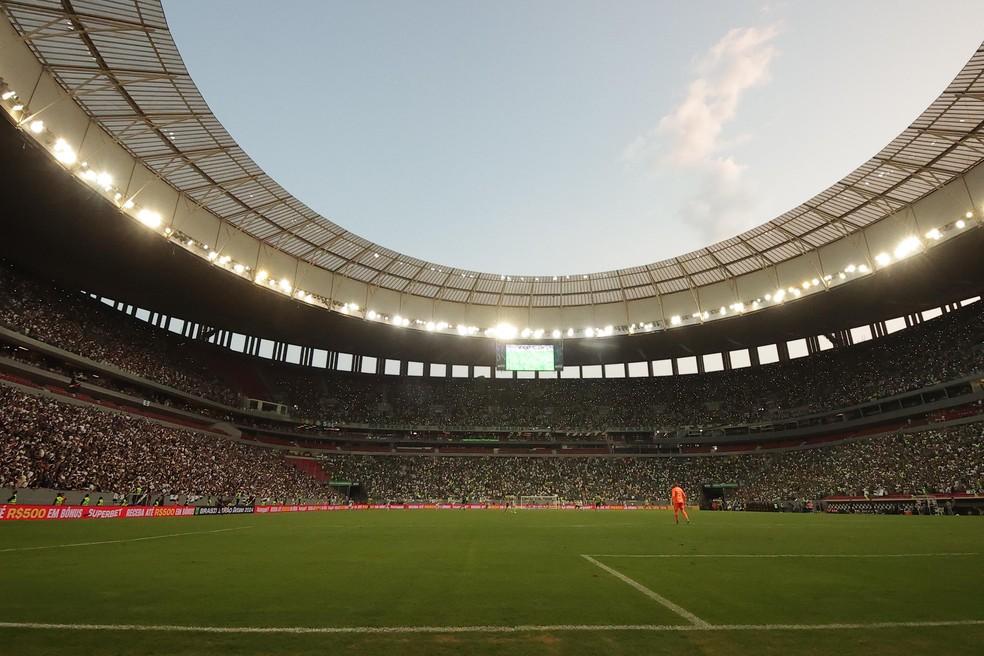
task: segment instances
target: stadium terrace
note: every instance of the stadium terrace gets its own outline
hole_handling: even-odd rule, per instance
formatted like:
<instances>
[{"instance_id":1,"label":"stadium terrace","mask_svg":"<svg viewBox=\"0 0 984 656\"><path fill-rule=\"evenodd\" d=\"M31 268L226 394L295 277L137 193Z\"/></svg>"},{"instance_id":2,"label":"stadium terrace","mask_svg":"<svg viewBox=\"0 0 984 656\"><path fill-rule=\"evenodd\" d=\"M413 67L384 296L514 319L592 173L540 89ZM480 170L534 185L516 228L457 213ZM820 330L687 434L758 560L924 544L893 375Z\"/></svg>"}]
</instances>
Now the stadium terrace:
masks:
<instances>
[{"instance_id":1,"label":"stadium terrace","mask_svg":"<svg viewBox=\"0 0 984 656\"><path fill-rule=\"evenodd\" d=\"M818 195L751 230L664 261L609 271L537 275L468 270L419 259L358 236L306 206L264 172L214 116L185 66L158 0L0 1L0 146L3 150L0 285L0 569L10 599L0 620L0 654L284 653L421 654L672 654L867 653L978 654L984 634L984 439L984 45L979 48L933 103L881 151Z\"/></svg>"}]
</instances>

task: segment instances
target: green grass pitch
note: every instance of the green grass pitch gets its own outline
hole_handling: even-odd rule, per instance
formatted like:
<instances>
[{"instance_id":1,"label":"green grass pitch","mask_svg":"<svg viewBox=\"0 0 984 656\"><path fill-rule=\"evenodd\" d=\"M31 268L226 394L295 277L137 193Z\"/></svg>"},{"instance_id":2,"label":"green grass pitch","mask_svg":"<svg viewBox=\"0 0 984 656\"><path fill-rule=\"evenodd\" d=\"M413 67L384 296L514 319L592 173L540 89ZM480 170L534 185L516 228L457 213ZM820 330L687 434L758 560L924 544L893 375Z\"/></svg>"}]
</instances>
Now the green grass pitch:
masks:
<instances>
[{"instance_id":1,"label":"green grass pitch","mask_svg":"<svg viewBox=\"0 0 984 656\"><path fill-rule=\"evenodd\" d=\"M984 640L984 521L967 517L894 517L695 512L693 524L674 526L671 513L660 511L365 511L116 521L0 523L0 583L4 592L0 632L0 654L400 654L404 656L443 654L749 654L980 654ZM355 632L200 632L173 627L349 627ZM28 624L113 625L114 630L15 626ZM151 630L118 629L121 625L158 627ZM807 558L806 554L848 557Z\"/></svg>"}]
</instances>

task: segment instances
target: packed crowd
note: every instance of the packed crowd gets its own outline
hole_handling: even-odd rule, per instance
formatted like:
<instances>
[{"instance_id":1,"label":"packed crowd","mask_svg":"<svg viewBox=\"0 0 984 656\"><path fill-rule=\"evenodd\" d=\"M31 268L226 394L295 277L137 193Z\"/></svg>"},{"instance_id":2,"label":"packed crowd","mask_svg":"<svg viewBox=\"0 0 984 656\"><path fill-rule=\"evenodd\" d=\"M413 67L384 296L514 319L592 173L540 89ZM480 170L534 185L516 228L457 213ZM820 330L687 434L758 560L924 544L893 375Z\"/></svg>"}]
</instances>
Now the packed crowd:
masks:
<instances>
[{"instance_id":1,"label":"packed crowd","mask_svg":"<svg viewBox=\"0 0 984 656\"><path fill-rule=\"evenodd\" d=\"M214 436L165 426L138 417L110 412L89 406L72 405L0 385L0 487L29 487L116 493L125 496L138 489L151 496L205 497L230 503L239 498L278 503L338 498L326 484L293 467L279 452L253 447Z\"/></svg>"},{"instance_id":2,"label":"packed crowd","mask_svg":"<svg viewBox=\"0 0 984 656\"><path fill-rule=\"evenodd\" d=\"M176 336L108 308L77 291L69 292L19 274L7 267L0 265L0 325L51 345L121 369L137 376L228 405L239 405L239 394L214 375Z\"/></svg>"},{"instance_id":3,"label":"packed crowd","mask_svg":"<svg viewBox=\"0 0 984 656\"><path fill-rule=\"evenodd\" d=\"M507 427L548 429L560 431L592 431L726 425L773 420L840 408L912 390L984 370L984 303L976 303L893 335L783 363L706 374L633 379L519 380L379 376L334 372L255 359L185 339L108 308L79 292L65 292L0 266L0 324L56 346L200 396L236 405L243 394L288 405L296 418L335 425L358 424L408 427Z\"/></svg>"},{"instance_id":4,"label":"packed crowd","mask_svg":"<svg viewBox=\"0 0 984 656\"><path fill-rule=\"evenodd\" d=\"M440 500L499 500L522 496L553 496L576 502L616 501L661 502L672 484L680 483L697 499L703 486L714 483L736 484L737 488L728 492L731 501L777 503L835 495L870 496L984 490L984 423L904 433L815 448L734 455L715 454L644 457L596 456L524 456L378 455L330 454L320 460L330 480L356 483L358 491L377 501ZM334 489L292 466L281 453L88 406L74 405L0 386L0 487L36 487L130 494L135 488L161 497L202 497L227 500L246 499L269 502L340 500Z\"/></svg>"},{"instance_id":5,"label":"packed crowd","mask_svg":"<svg viewBox=\"0 0 984 656\"><path fill-rule=\"evenodd\" d=\"M479 456L330 455L323 458L324 466L333 479L358 483L369 497L380 501L435 500L499 500L515 496L556 496L564 500L591 503L598 501L664 501L672 484L680 483L696 501L704 485L715 483L738 484L727 496L745 502L784 502L838 495L874 495L977 490L984 493L984 423L960 427L880 437L825 447L757 454L659 457L588 457L571 456L537 457Z\"/></svg>"},{"instance_id":6,"label":"packed crowd","mask_svg":"<svg viewBox=\"0 0 984 656\"><path fill-rule=\"evenodd\" d=\"M889 336L783 363L696 375L633 379L519 380L389 377L381 378L355 374L324 374L290 370L270 371L270 386L279 401L295 406L297 415L335 422L416 426L515 426L562 430L724 425L773 420L850 406L920 388L984 370L984 303L975 303L960 310Z\"/></svg>"}]
</instances>

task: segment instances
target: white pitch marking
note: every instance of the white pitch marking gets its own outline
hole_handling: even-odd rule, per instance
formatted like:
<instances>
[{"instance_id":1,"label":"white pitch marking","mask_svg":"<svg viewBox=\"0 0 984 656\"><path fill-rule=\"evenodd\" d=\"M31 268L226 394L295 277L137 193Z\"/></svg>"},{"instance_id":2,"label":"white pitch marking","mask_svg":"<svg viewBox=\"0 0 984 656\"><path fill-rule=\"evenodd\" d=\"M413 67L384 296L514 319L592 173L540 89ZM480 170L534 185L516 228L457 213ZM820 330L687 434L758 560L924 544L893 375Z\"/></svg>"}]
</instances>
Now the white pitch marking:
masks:
<instances>
[{"instance_id":1,"label":"white pitch marking","mask_svg":"<svg viewBox=\"0 0 984 656\"><path fill-rule=\"evenodd\" d=\"M942 552L940 553L914 553L892 554L591 554L596 557L619 558L900 558L923 557L964 557L981 555L976 552Z\"/></svg>"},{"instance_id":2,"label":"white pitch marking","mask_svg":"<svg viewBox=\"0 0 984 656\"><path fill-rule=\"evenodd\" d=\"M944 620L940 621L913 621L858 623L805 624L770 624L696 625L690 624L668 625L646 624L616 625L588 625L578 624L502 626L488 625L454 626L356 626L324 627L285 627L162 625L92 624L73 624L14 622L0 622L0 629L66 630L91 631L184 632L190 633L267 634L398 634L429 633L435 634L458 633L520 633L524 632L601 631L699 632L710 631L794 631L849 630L971 626L984 625L984 620Z\"/></svg>"},{"instance_id":3,"label":"white pitch marking","mask_svg":"<svg viewBox=\"0 0 984 656\"><path fill-rule=\"evenodd\" d=\"M106 544L123 543L153 540L190 535L208 534L240 530L251 528L253 526L241 526L204 531L185 532L142 537L125 539L98 541L64 544L24 547L19 547L0 549L0 553L6 552L27 551L86 546Z\"/></svg>"},{"instance_id":4,"label":"white pitch marking","mask_svg":"<svg viewBox=\"0 0 984 656\"><path fill-rule=\"evenodd\" d=\"M586 554L582 554L582 557L592 564L614 576L665 607L688 621L694 626L703 627L710 626L708 623L689 611L662 596L645 586Z\"/></svg>"}]
</instances>

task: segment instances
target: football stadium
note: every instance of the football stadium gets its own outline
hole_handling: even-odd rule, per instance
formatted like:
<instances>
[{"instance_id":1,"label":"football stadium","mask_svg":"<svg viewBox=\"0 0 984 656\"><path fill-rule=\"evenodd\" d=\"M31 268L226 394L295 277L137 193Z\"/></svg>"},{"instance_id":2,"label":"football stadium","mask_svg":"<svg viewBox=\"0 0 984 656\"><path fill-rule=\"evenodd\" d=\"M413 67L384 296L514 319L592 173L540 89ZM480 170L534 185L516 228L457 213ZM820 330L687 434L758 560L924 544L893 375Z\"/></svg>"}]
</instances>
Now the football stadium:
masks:
<instances>
[{"instance_id":1,"label":"football stadium","mask_svg":"<svg viewBox=\"0 0 984 656\"><path fill-rule=\"evenodd\" d=\"M602 3L478 5L338 3L185 3L154 0L0 0L0 539L0 654L934 654L981 654L984 633L984 43L963 43L957 68L916 90L917 70L881 100L922 99L901 125L870 112L865 100L810 98L815 112L858 118L848 138L865 147L874 128L892 135L861 154L840 153L784 211L694 233L671 182L644 197L659 210L626 227L616 215L631 194L612 199L612 217L568 231L539 196L528 201L548 225L487 226L478 207L501 195L556 193L584 206L588 187L567 180L568 155L555 152L556 171L541 172L541 146L489 132L481 143L514 156L516 168L473 189L451 182L489 165L469 143L419 206L363 232L360 217L399 211L408 185L385 160L415 139L344 162L319 135L365 140L361 121L418 121L413 109L429 93L450 108L434 125L449 132L475 116L570 131L572 118L543 111L521 116L426 75L475 63L538 71L524 49L545 41L591 54L583 60L559 56L554 78L588 81L598 73L617 95L610 66L638 39L628 2L598 22L584 19ZM753 147L792 177L816 165L809 152L835 136L814 124L812 146L743 138L738 122L777 108L751 102L809 37L797 13L761 26L728 29L715 21L655 45L675 49L676 87L654 90L664 119L615 145L610 168L623 178L643 151L666 149L637 185L699 176L752 189ZM356 48L348 61L319 60L282 81L262 71L242 85L236 33L253 12L272 28L291 19L299 33L248 47L269 53ZM393 249L437 228L417 215L434 210L462 195L477 208L432 258ZM458 33L462 58L433 59L431 29ZM440 156L423 149L399 164L415 186ZM284 158L267 172L237 138L240 132ZM611 29L607 48L571 36L568 11L584 30ZM182 51L218 60L196 84ZM960 16L956 0L941 24L961 23L963 41L983 24ZM593 148L602 137L584 132L562 144L563 153ZM539 174L559 176L549 190L502 182ZM608 250L609 238L656 255L645 261ZM420 96L395 81L402 62L429 62L406 81ZM467 78L520 93L482 68ZM707 195L735 207L746 201L716 185ZM332 194L356 208L329 219ZM380 78L364 42L395 76ZM493 35L513 34L510 50L493 48ZM589 255L552 260L571 243ZM569 113L610 111L587 100ZM846 54L810 58L820 69ZM378 168L379 180L362 181L364 166ZM246 105L252 124L227 109ZM320 106L305 93L334 94Z\"/></svg>"}]
</instances>

